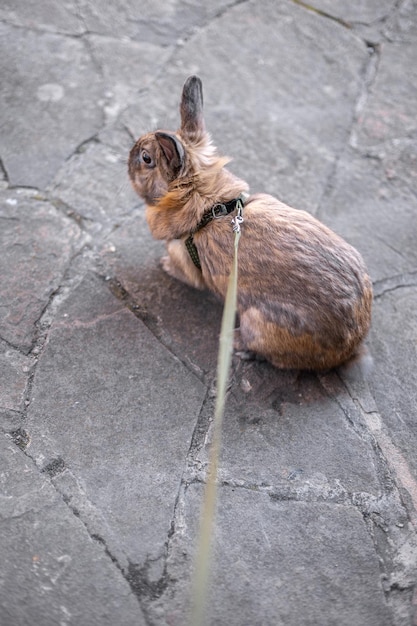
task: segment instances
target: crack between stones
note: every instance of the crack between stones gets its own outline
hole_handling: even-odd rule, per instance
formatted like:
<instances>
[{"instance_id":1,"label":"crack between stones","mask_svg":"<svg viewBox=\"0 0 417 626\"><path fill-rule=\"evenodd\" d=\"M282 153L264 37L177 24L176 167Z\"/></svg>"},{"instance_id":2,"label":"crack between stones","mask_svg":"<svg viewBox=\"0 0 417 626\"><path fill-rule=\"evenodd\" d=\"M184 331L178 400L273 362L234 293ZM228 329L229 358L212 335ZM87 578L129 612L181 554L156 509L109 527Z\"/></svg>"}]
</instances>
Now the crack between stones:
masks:
<instances>
[{"instance_id":1,"label":"crack between stones","mask_svg":"<svg viewBox=\"0 0 417 626\"><path fill-rule=\"evenodd\" d=\"M87 31L82 35L81 39L90 58L93 65L96 69L102 82L104 83L104 69L97 56L94 49L94 45L92 43L89 38L90 33L91 32ZM102 127L104 127L106 122L105 117L103 111L103 122Z\"/></svg>"},{"instance_id":2,"label":"crack between stones","mask_svg":"<svg viewBox=\"0 0 417 626\"><path fill-rule=\"evenodd\" d=\"M193 432L188 452L186 456L184 470L179 485L173 508L173 513L165 544L165 553L158 558L149 558L141 565L129 563L128 569L125 575L133 591L140 601L142 609L146 616L147 610L147 605L160 598L168 587L171 579L168 569L168 561L171 551L172 539L184 523L182 519L182 509L184 505L185 494L189 486L194 480L190 478L190 473L193 473L196 461L192 457L196 450L200 448L202 440L208 431L209 421L208 415L211 415L212 394L209 388L203 399ZM153 581L149 571L152 564L163 558L162 575Z\"/></svg>"},{"instance_id":3,"label":"crack between stones","mask_svg":"<svg viewBox=\"0 0 417 626\"><path fill-rule=\"evenodd\" d=\"M11 349L21 355L26 357L31 353L26 351L24 351L21 347L21 346L13 344L12 342L5 338L1 336L0 337L0 342L4 344L6 347Z\"/></svg>"},{"instance_id":4,"label":"crack between stones","mask_svg":"<svg viewBox=\"0 0 417 626\"><path fill-rule=\"evenodd\" d=\"M220 486L233 489L242 489L268 496L273 503L287 502L320 503L337 506L352 507L359 512L372 542L379 565L381 585L387 604L393 612L403 613L409 610L410 602L409 594L414 590L416 576L415 567L409 565L398 557L398 552L406 545L416 552L415 535L407 509L404 505L399 491L375 495L364 492L349 492L338 481L333 485L314 485L307 483L292 486L286 485L259 485L242 481L228 479L220 482ZM403 626L401 619L394 624ZM203 482L196 479L195 482Z\"/></svg>"},{"instance_id":5,"label":"crack between stones","mask_svg":"<svg viewBox=\"0 0 417 626\"><path fill-rule=\"evenodd\" d=\"M321 17L331 20L346 28L350 30L353 28L353 24L347 21L332 15L325 11L315 7L312 5L302 0L292 0L293 3L311 12L316 14Z\"/></svg>"},{"instance_id":6,"label":"crack between stones","mask_svg":"<svg viewBox=\"0 0 417 626\"><path fill-rule=\"evenodd\" d=\"M6 19L2 19L0 23L10 27L31 32L42 35L62 36L63 37L73 39L79 39L83 37L84 33L74 33L62 31L58 28L43 28L38 26L22 24L23 23L15 23Z\"/></svg>"},{"instance_id":7,"label":"crack between stones","mask_svg":"<svg viewBox=\"0 0 417 626\"><path fill-rule=\"evenodd\" d=\"M350 123L349 127L346 131L346 140L335 156L326 180L323 186L323 190L318 200L315 215L319 218L321 214L323 205L326 199L330 194L333 188L333 184L338 168L340 162L348 147L355 149L357 148L357 141L355 131L357 125L368 98L369 91L376 77L379 61L380 50L378 45L364 42L368 50L368 57L360 73L360 83L358 93L352 109ZM298 3L298 0L291 1Z\"/></svg>"},{"instance_id":8,"label":"crack between stones","mask_svg":"<svg viewBox=\"0 0 417 626\"><path fill-rule=\"evenodd\" d=\"M23 420L26 419L32 396L34 381L39 360L44 350L48 343L49 333L55 318L56 309L59 305L59 301L66 298L71 290L84 279L85 271L75 277L71 275L72 266L75 260L84 253L85 246L84 246L72 256L63 274L59 285L50 295L38 318L35 322L36 334L35 338L29 350L24 356L34 357L34 361L30 368L26 385L23 395L23 411L22 409Z\"/></svg>"},{"instance_id":9,"label":"crack between stones","mask_svg":"<svg viewBox=\"0 0 417 626\"><path fill-rule=\"evenodd\" d=\"M179 362L188 370L201 382L205 383L205 375L200 368L196 366L188 359L181 356L176 353L168 339L164 336L156 317L148 312L146 308L140 306L123 286L121 282L116 278L108 275L97 274L98 277L105 283L112 294L125 305L128 310L143 323L165 349Z\"/></svg>"},{"instance_id":10,"label":"crack between stones","mask_svg":"<svg viewBox=\"0 0 417 626\"><path fill-rule=\"evenodd\" d=\"M169 573L168 563L172 548L172 543L177 533L181 533L181 529L185 524L183 511L187 489L192 483L196 482L194 477L196 462L194 457L195 451L201 447L201 442L207 433L209 426L209 417L212 413L211 408L212 400L210 388L203 399L193 432L189 448L185 460L185 465L178 489L174 504L172 517L165 544L165 554L158 558L163 558L162 574L157 580L152 580L149 571L151 565L160 559L147 559L144 564L140 566L130 563L127 576L134 591L144 603L143 609L146 614L147 605L160 598L167 589L172 579Z\"/></svg>"},{"instance_id":11,"label":"crack between stones","mask_svg":"<svg viewBox=\"0 0 417 626\"><path fill-rule=\"evenodd\" d=\"M0 173L2 173L4 177L4 181L9 187L9 178L8 173L5 166L3 161L0 156Z\"/></svg>"},{"instance_id":12,"label":"crack between stones","mask_svg":"<svg viewBox=\"0 0 417 626\"><path fill-rule=\"evenodd\" d=\"M128 584L133 594L136 598L143 615L146 620L146 614L141 602L141 599L133 585L130 579L129 572L127 572L117 558L112 552L103 536L98 532L91 529L88 520L85 520L77 507L71 504L71 498L66 495L65 493L60 490L52 479L51 482L57 492L61 497L63 501L71 512L83 525L87 533L92 540L97 543L103 548L104 552Z\"/></svg>"},{"instance_id":13,"label":"crack between stones","mask_svg":"<svg viewBox=\"0 0 417 626\"><path fill-rule=\"evenodd\" d=\"M54 308L58 307L57 300L68 294L74 283L79 284L85 276L83 274L75 279L70 276L71 268L76 259L83 254L84 246L83 248L75 253L71 258L63 273L59 284L50 294L48 300L34 324L38 333L30 349L29 354L38 356L42 352L44 347L47 342L47 337L55 316Z\"/></svg>"},{"instance_id":14,"label":"crack between stones","mask_svg":"<svg viewBox=\"0 0 417 626\"><path fill-rule=\"evenodd\" d=\"M338 17L309 3L302 0L292 0L293 3L298 5L309 11L339 24L343 27L352 30L358 27L363 27L367 28L379 25L383 26L392 16L404 2L404 0L398 0L392 9L385 15L373 21L367 22L363 22L359 20L354 20L348 21Z\"/></svg>"},{"instance_id":15,"label":"crack between stones","mask_svg":"<svg viewBox=\"0 0 417 626\"><path fill-rule=\"evenodd\" d=\"M288 502L321 503L356 507L364 516L369 516L374 513L378 513L381 501L387 498L395 497L396 494L385 494L376 495L366 492L347 490L337 478L333 483L313 484L312 482L295 479L293 486L286 481L278 481L273 484L251 482L245 479L223 478L219 477L217 486L234 489L239 489L267 496L274 502ZM184 483L185 489L194 484L206 485L205 477L201 471Z\"/></svg>"},{"instance_id":16,"label":"crack between stones","mask_svg":"<svg viewBox=\"0 0 417 626\"><path fill-rule=\"evenodd\" d=\"M364 515L368 515L379 508L378 504L383 497L374 495L367 492L350 492L337 480L332 484L315 485L307 481L303 482L299 481L298 484L290 485L284 482L278 482L273 485L261 484L252 483L244 480L223 479L218 483L222 487L229 487L233 489L242 489L263 494L269 497L272 501L279 502L291 501L309 503L323 503L347 506L352 506L359 509Z\"/></svg>"},{"instance_id":17,"label":"crack between stones","mask_svg":"<svg viewBox=\"0 0 417 626\"><path fill-rule=\"evenodd\" d=\"M220 10L205 22L189 27L188 31L185 32L180 35L176 42L165 47L172 47L172 51L168 59L156 69L154 76L147 86L137 91L137 95L141 95L147 93L155 84L162 75L166 72L166 68L173 64L175 58L179 51L199 32L210 26L213 22L221 18L236 6L250 2L250 0L236 0ZM137 138L127 124L123 124L123 127L132 139L132 143L136 142ZM127 107L121 109L118 116L120 120L124 112L128 109L130 105L125 106Z\"/></svg>"},{"instance_id":18,"label":"crack between stones","mask_svg":"<svg viewBox=\"0 0 417 626\"><path fill-rule=\"evenodd\" d=\"M387 278L376 281L373 285L374 295L374 300L381 298L388 293L404 288L417 287L417 271L410 272Z\"/></svg>"},{"instance_id":19,"label":"crack between stones","mask_svg":"<svg viewBox=\"0 0 417 626\"><path fill-rule=\"evenodd\" d=\"M60 456L52 460L48 465L43 468L38 467L37 463L26 448L27 443L23 449L18 442L14 440L14 443L22 450L26 457L32 462L38 473L48 475L50 483L57 494L75 517L82 523L89 537L94 541L100 544L106 554L128 584L133 594L136 598L146 622L146 611L142 605L141 598L132 582L130 574L125 569L118 559L113 553L107 542L102 535L98 531L91 528L89 520L84 518L77 506L71 503L72 498L61 489L54 479L68 470L64 460ZM81 494L83 499L90 506L95 509L94 505L86 498L85 494ZM26 515L31 511L21 514ZM54 505L46 505L51 508Z\"/></svg>"},{"instance_id":20,"label":"crack between stones","mask_svg":"<svg viewBox=\"0 0 417 626\"><path fill-rule=\"evenodd\" d=\"M379 44L374 44L365 40L369 56L364 68L362 71L362 78L361 87L355 103L353 116L348 143L352 148L357 149L358 145L357 137L355 131L357 125L365 108L369 95L369 93L374 83L379 69L381 49Z\"/></svg>"},{"instance_id":21,"label":"crack between stones","mask_svg":"<svg viewBox=\"0 0 417 626\"><path fill-rule=\"evenodd\" d=\"M72 502L73 498L52 479L66 471L71 471L66 468L63 459L57 458L57 464L60 470L56 475L46 469L42 470L48 474L55 489L74 516L78 518L85 528L91 539L102 546L106 554L128 584L140 607L146 623L152 623L148 616L147 605L162 595L167 587L170 579L167 569L167 559L169 548L169 541L175 531L171 524L165 544L165 553L155 558L149 557L141 564L133 563L124 553L118 556L112 548L100 529L100 520L89 519L89 515L84 513L80 510L84 505L96 510L95 506L88 498L84 492L79 493L81 502ZM162 558L163 560L162 574L157 580L152 580L149 571L153 563L157 562ZM56 463L49 463L50 467Z\"/></svg>"},{"instance_id":22,"label":"crack between stones","mask_svg":"<svg viewBox=\"0 0 417 626\"><path fill-rule=\"evenodd\" d=\"M236 7L243 4L249 3L252 0L236 0L221 8L214 14L204 22L190 26L189 30L182 35L177 43L175 47L174 53L178 51L178 49L182 47L192 39L195 34L204 30L208 27L214 22L220 19Z\"/></svg>"},{"instance_id":23,"label":"crack between stones","mask_svg":"<svg viewBox=\"0 0 417 626\"><path fill-rule=\"evenodd\" d=\"M207 22L202 28L204 28L211 24L212 22L217 20L221 18L236 7L250 2L252 0L235 0L235 1L228 5L222 8L209 20Z\"/></svg>"},{"instance_id":24,"label":"crack between stones","mask_svg":"<svg viewBox=\"0 0 417 626\"><path fill-rule=\"evenodd\" d=\"M383 237L379 235L374 231L373 230L372 235L373 237L395 253L396 254L402 259L406 261L408 260L405 254L403 254L401 250L397 249L393 244L389 242Z\"/></svg>"},{"instance_id":25,"label":"crack between stones","mask_svg":"<svg viewBox=\"0 0 417 626\"><path fill-rule=\"evenodd\" d=\"M319 377L320 382L325 390L338 404L349 422L362 440L372 445L377 466L377 474L383 487L387 494L392 494L396 492L409 519L415 530L417 531L417 482L413 477L407 462L385 431L382 419L376 407L371 409L367 410L360 393L355 393L350 387L349 383L339 373L338 377L356 412L356 420L352 415L346 403L327 385L323 376ZM404 498L404 489L408 496L409 502L407 503Z\"/></svg>"}]
</instances>

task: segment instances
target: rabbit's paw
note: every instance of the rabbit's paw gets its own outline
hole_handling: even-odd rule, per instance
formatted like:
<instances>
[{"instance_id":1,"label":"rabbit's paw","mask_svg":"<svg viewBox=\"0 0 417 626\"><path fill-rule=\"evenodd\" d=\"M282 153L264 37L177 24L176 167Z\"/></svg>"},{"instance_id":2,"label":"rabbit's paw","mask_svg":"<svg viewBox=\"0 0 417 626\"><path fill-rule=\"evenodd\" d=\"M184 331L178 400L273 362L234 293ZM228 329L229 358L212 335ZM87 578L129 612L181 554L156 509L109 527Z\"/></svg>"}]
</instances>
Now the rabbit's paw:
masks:
<instances>
[{"instance_id":1,"label":"rabbit's paw","mask_svg":"<svg viewBox=\"0 0 417 626\"><path fill-rule=\"evenodd\" d=\"M172 262L170 257L171 256L167 255L161 258L161 265L164 271L171 276L176 277L172 266Z\"/></svg>"},{"instance_id":2,"label":"rabbit's paw","mask_svg":"<svg viewBox=\"0 0 417 626\"><path fill-rule=\"evenodd\" d=\"M173 256L170 249L170 254L161 258L161 266L166 273L172 277L188 285L198 289L205 289L205 284L201 272L195 267L191 260L185 257L185 261L180 257Z\"/></svg>"},{"instance_id":3,"label":"rabbit's paw","mask_svg":"<svg viewBox=\"0 0 417 626\"><path fill-rule=\"evenodd\" d=\"M167 255L161 258L161 265L163 269L167 274L176 279L180 281L185 283L190 284L190 282L188 278L180 266L176 263L175 259L173 259L171 255Z\"/></svg>"},{"instance_id":4,"label":"rabbit's paw","mask_svg":"<svg viewBox=\"0 0 417 626\"><path fill-rule=\"evenodd\" d=\"M257 360L259 356L254 352L248 349L242 337L240 329L235 329L234 334L233 342L234 354L242 360L244 361Z\"/></svg>"}]
</instances>

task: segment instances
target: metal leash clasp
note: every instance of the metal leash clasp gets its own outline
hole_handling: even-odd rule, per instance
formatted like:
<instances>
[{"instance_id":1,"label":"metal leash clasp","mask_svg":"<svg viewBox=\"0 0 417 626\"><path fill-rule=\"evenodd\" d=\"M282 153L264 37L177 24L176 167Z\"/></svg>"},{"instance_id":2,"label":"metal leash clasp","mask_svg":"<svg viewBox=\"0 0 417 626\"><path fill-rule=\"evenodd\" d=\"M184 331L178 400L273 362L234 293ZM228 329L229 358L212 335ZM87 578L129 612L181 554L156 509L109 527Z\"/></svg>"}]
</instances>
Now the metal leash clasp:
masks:
<instances>
[{"instance_id":1,"label":"metal leash clasp","mask_svg":"<svg viewBox=\"0 0 417 626\"><path fill-rule=\"evenodd\" d=\"M241 200L239 199L236 205L237 211L237 213L235 217L233 217L231 221L233 229L233 232L238 233L240 233L241 229L240 227L244 220L242 213L243 209L243 205Z\"/></svg>"}]
</instances>

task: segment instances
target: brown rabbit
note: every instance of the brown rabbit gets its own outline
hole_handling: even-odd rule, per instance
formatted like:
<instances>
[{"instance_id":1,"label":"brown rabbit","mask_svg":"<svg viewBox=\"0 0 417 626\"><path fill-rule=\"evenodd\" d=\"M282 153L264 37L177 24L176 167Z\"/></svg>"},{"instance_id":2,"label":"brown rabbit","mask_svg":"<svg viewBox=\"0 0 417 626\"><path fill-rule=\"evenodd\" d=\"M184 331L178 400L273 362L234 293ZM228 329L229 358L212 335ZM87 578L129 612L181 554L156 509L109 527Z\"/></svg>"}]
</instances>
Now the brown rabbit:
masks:
<instances>
[{"instance_id":1,"label":"brown rabbit","mask_svg":"<svg viewBox=\"0 0 417 626\"><path fill-rule=\"evenodd\" d=\"M199 289L207 288L224 299L234 251L234 235L230 220L241 201L244 206L239 248L238 309L240 321L240 347L264 356L277 367L320 370L333 368L356 356L370 325L372 298L372 287L362 258L354 248L308 213L291 208L267 194L247 195L248 185L224 168L229 159L219 156L205 128L203 113L202 82L197 76L191 76L184 85L181 104L181 127L177 132L157 131L142 136L132 148L129 158L129 175L135 190L147 203L146 216L152 235L167 242L168 255L162 259L163 267L170 275Z\"/></svg>"}]
</instances>

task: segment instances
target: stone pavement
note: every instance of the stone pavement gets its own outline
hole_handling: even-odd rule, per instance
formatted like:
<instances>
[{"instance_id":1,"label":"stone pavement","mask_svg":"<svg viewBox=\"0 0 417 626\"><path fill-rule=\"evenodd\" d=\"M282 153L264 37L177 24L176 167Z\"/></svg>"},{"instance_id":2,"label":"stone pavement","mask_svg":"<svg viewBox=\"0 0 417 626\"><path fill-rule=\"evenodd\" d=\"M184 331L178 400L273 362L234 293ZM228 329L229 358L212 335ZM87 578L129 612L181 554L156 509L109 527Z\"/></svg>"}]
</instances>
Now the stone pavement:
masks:
<instances>
[{"instance_id":1,"label":"stone pavement","mask_svg":"<svg viewBox=\"0 0 417 626\"><path fill-rule=\"evenodd\" d=\"M368 343L376 365L367 384L342 371L321 375L277 371L266 363L235 361L225 417L209 624L225 626L408 626L417 624L417 317L417 246L416 223L417 157L417 0L212 0L173 0L101 2L97 0L3 0L1 4L0 285L0 626L185 626L195 540L211 435L216 358L221 306L212 296L192 290L165 275L158 264L164 246L150 237L140 200L131 192L126 171L127 153L137 135L156 127L176 129L181 85L192 72L203 77L207 126L220 150L234 158L230 168L250 183L252 191L267 191L318 216L358 248L368 264L375 290L373 324Z\"/></svg>"}]
</instances>

